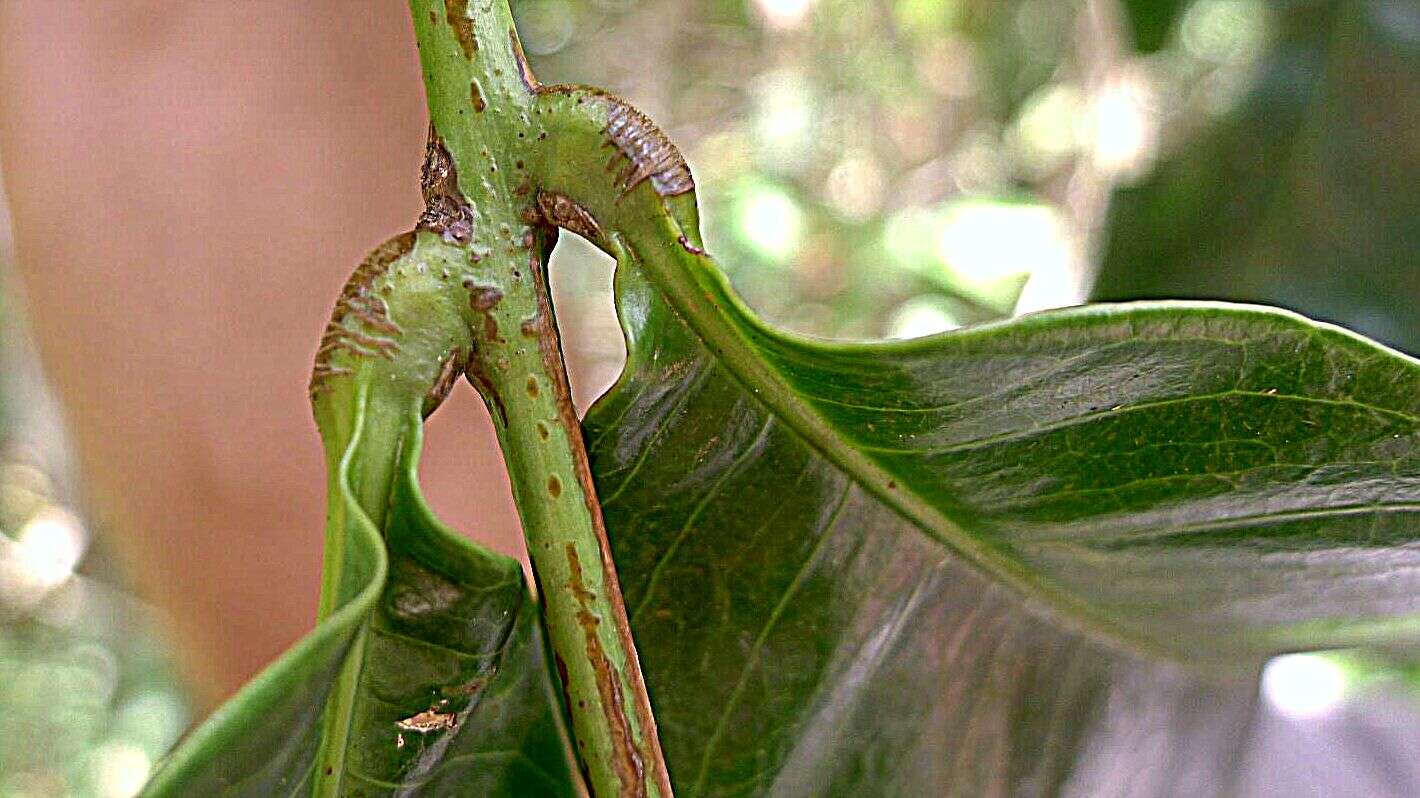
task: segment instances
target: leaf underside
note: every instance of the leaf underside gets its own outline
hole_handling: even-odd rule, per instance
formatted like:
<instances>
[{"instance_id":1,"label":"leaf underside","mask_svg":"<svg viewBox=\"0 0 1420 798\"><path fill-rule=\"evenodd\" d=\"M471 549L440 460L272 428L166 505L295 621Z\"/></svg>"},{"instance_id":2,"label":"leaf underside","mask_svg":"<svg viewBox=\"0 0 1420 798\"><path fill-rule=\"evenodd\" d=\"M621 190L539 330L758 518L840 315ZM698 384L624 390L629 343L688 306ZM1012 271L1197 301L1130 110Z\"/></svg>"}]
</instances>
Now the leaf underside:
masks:
<instances>
[{"instance_id":1,"label":"leaf underside","mask_svg":"<svg viewBox=\"0 0 1420 798\"><path fill-rule=\"evenodd\" d=\"M420 495L416 474L421 428L417 415L411 423L382 538L344 490L352 511L347 531L346 566L353 598L218 711L181 746L148 787L148 796L294 796L310 794L323 743L345 747L341 796L478 795L482 796L575 795L564 725L534 601L528 593L519 563L462 539L434 518ZM341 668L356 646L365 649L349 731L337 741L323 741L323 714ZM353 466L348 459L340 478L347 480Z\"/></svg>"},{"instance_id":2,"label":"leaf underside","mask_svg":"<svg viewBox=\"0 0 1420 798\"><path fill-rule=\"evenodd\" d=\"M618 271L618 308L628 337L628 370L585 420L595 477L671 774L681 796L1061 795L1120 796L1229 794L1253 711L1256 669L1265 655L1286 650L1415 639L1420 553L1415 548L1420 491L1420 369L1414 361L1342 331L1275 311L1213 305L1141 305L1069 310L907 343L876 345L819 344L783 337L749 324L754 355L772 366L775 385L741 382L631 266ZM760 400L774 392L805 404L834 431L831 442L814 446ZM1024 575L1025 590L1007 589L953 552L964 538L986 553L985 570ZM849 449L893 476L886 493L843 465ZM908 521L900 510L925 504L944 520L938 529Z\"/></svg>"}]
</instances>

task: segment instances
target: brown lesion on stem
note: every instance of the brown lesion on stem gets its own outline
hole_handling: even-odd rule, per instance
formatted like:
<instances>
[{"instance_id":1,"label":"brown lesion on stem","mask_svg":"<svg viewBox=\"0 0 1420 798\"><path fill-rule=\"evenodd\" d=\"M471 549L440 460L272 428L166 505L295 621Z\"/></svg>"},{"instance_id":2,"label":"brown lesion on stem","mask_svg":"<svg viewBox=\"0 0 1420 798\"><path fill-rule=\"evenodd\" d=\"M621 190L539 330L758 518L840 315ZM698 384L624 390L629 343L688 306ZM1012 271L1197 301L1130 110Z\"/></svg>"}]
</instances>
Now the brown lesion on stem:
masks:
<instances>
[{"instance_id":1,"label":"brown lesion on stem","mask_svg":"<svg viewBox=\"0 0 1420 798\"><path fill-rule=\"evenodd\" d=\"M606 529L591 472L581 427L573 404L560 341L553 314L545 266L536 246L530 249L530 266L537 302L537 315L522 322L521 334L537 340L543 366L558 412L558 421L568 442L578 485L595 534L601 562L606 598L613 617L609 619L626 655L625 674L619 673L607 658L595 633L600 620L587 609L593 597L584 587L580 562L572 545L568 545L569 564L572 568L572 590L582 607L577 616L583 628L589 659L595 671L608 726L613 734L617 754L615 763L623 788L622 796L645 796L645 762L652 762L652 777L663 796L673 795L629 624ZM623 677L630 688L644 750L634 743L621 690ZM544 225L544 236L552 232Z\"/></svg>"},{"instance_id":2,"label":"brown lesion on stem","mask_svg":"<svg viewBox=\"0 0 1420 798\"><path fill-rule=\"evenodd\" d=\"M518 68L520 78L524 86L529 92L537 93L543 88L534 75L526 56L523 47L515 29L510 27L509 35L513 56Z\"/></svg>"},{"instance_id":3,"label":"brown lesion on stem","mask_svg":"<svg viewBox=\"0 0 1420 798\"><path fill-rule=\"evenodd\" d=\"M454 348L442 362L439 374L424 401L422 409L422 416L427 419L443 402L447 397L456 381L458 376L466 370L469 357L469 351L462 348Z\"/></svg>"},{"instance_id":4,"label":"brown lesion on stem","mask_svg":"<svg viewBox=\"0 0 1420 798\"><path fill-rule=\"evenodd\" d=\"M683 249L690 254L698 256L707 256L708 254L705 249L691 243L689 239L686 235L680 235L677 240Z\"/></svg>"},{"instance_id":5,"label":"brown lesion on stem","mask_svg":"<svg viewBox=\"0 0 1420 798\"><path fill-rule=\"evenodd\" d=\"M599 223L585 208L566 195L558 192L540 191L537 196L537 210L542 220L551 225L568 230L594 242L600 241L603 235Z\"/></svg>"},{"instance_id":6,"label":"brown lesion on stem","mask_svg":"<svg viewBox=\"0 0 1420 798\"><path fill-rule=\"evenodd\" d=\"M370 253L349 278L335 306L316 353L309 390L312 399L329 390L331 378L353 374L351 366L335 363L336 355L342 352L354 357L376 357L391 358L400 348L394 337L403 331L390 317L387 303L374 289L374 282L389 271L389 266L412 250L415 240L415 232L409 232L388 240Z\"/></svg>"},{"instance_id":7,"label":"brown lesion on stem","mask_svg":"<svg viewBox=\"0 0 1420 798\"><path fill-rule=\"evenodd\" d=\"M431 122L429 130L425 157L421 170L421 188L426 207L417 222L416 229L437 233L447 242L466 246L472 239L474 212L459 188L457 171L451 156Z\"/></svg>"},{"instance_id":8,"label":"brown lesion on stem","mask_svg":"<svg viewBox=\"0 0 1420 798\"><path fill-rule=\"evenodd\" d=\"M539 95L560 95L572 99L578 106L592 101L605 107L606 122L603 132L606 137L606 146L616 149L606 165L607 171L617 170L614 183L624 196L648 180L658 195L665 198L691 193L695 190L693 175L681 152L667 134L651 119L627 101L603 89L578 85L554 84L535 88Z\"/></svg>"},{"instance_id":9,"label":"brown lesion on stem","mask_svg":"<svg viewBox=\"0 0 1420 798\"><path fill-rule=\"evenodd\" d=\"M473 310L483 313L490 311L496 307L503 297L503 291L496 286L479 284L471 278L466 278L463 282L464 288L468 291L470 305Z\"/></svg>"},{"instance_id":10,"label":"brown lesion on stem","mask_svg":"<svg viewBox=\"0 0 1420 798\"><path fill-rule=\"evenodd\" d=\"M468 0L445 0L446 19L453 31L465 58L471 60L478 50L477 40L474 33L472 20L468 14Z\"/></svg>"},{"instance_id":11,"label":"brown lesion on stem","mask_svg":"<svg viewBox=\"0 0 1420 798\"><path fill-rule=\"evenodd\" d=\"M576 614L577 621L582 630L587 658L595 673L601 704L606 707L614 753L612 764L621 786L620 798L646 798L644 758L637 747L626 718L623 693L617 673L606 655L597 634L600 621L589 608L596 597L585 587L582 567L574 543L568 542L565 549L570 571L569 587L580 606Z\"/></svg>"}]
</instances>

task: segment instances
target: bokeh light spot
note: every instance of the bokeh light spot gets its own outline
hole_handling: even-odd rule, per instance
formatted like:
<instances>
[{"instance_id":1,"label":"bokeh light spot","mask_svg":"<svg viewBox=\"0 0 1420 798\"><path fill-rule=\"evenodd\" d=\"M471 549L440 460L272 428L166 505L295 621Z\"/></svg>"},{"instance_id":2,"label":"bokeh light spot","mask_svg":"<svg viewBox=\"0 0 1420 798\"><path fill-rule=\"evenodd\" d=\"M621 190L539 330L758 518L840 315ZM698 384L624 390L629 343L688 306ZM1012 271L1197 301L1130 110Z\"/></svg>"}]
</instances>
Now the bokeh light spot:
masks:
<instances>
[{"instance_id":1,"label":"bokeh light spot","mask_svg":"<svg viewBox=\"0 0 1420 798\"><path fill-rule=\"evenodd\" d=\"M814 0L754 0L755 5L765 22L769 27L783 30L797 27L803 23L807 17L814 4Z\"/></svg>"},{"instance_id":2,"label":"bokeh light spot","mask_svg":"<svg viewBox=\"0 0 1420 798\"><path fill-rule=\"evenodd\" d=\"M738 232L743 240L760 255L775 261L784 261L797 250L802 231L803 214L797 202L780 188L764 185L755 185L744 190L737 204L736 220Z\"/></svg>"},{"instance_id":3,"label":"bokeh light spot","mask_svg":"<svg viewBox=\"0 0 1420 798\"><path fill-rule=\"evenodd\" d=\"M1181 40L1186 51L1193 57L1214 62L1249 60L1256 56L1265 42L1267 27L1267 8L1262 0L1200 0L1189 7L1181 22Z\"/></svg>"},{"instance_id":4,"label":"bokeh light spot","mask_svg":"<svg viewBox=\"0 0 1420 798\"><path fill-rule=\"evenodd\" d=\"M96 749L93 754L94 781L99 795L103 798L131 798L140 792L151 771L152 761L142 749L131 744L112 741Z\"/></svg>"},{"instance_id":5,"label":"bokeh light spot","mask_svg":"<svg viewBox=\"0 0 1420 798\"><path fill-rule=\"evenodd\" d=\"M85 535L80 521L73 515L55 506L38 512L21 528L13 541L0 538L4 544L0 551L0 596L23 605L30 603L69 580L85 549Z\"/></svg>"},{"instance_id":6,"label":"bokeh light spot","mask_svg":"<svg viewBox=\"0 0 1420 798\"><path fill-rule=\"evenodd\" d=\"M571 4L565 0L537 0L530 3L518 4L516 18L523 45L527 52L534 55L548 55L564 49L571 41L576 31L576 14Z\"/></svg>"},{"instance_id":7,"label":"bokeh light spot","mask_svg":"<svg viewBox=\"0 0 1420 798\"><path fill-rule=\"evenodd\" d=\"M1347 681L1344 667L1324 655L1303 653L1280 656L1268 662L1262 674L1262 691L1271 706L1281 715L1295 719L1315 718L1328 714L1341 704L1346 695Z\"/></svg>"},{"instance_id":8,"label":"bokeh light spot","mask_svg":"<svg viewBox=\"0 0 1420 798\"><path fill-rule=\"evenodd\" d=\"M941 218L935 240L936 255L951 274L967 287L986 289L994 284L1022 277L1040 270L1067 268L1073 257L1068 230L1057 211L1048 205L980 200L969 200L950 205Z\"/></svg>"},{"instance_id":9,"label":"bokeh light spot","mask_svg":"<svg viewBox=\"0 0 1420 798\"><path fill-rule=\"evenodd\" d=\"M934 297L917 297L903 303L894 311L889 324L888 337L902 339L917 338L942 333L961 326L948 307L940 300Z\"/></svg>"}]
</instances>

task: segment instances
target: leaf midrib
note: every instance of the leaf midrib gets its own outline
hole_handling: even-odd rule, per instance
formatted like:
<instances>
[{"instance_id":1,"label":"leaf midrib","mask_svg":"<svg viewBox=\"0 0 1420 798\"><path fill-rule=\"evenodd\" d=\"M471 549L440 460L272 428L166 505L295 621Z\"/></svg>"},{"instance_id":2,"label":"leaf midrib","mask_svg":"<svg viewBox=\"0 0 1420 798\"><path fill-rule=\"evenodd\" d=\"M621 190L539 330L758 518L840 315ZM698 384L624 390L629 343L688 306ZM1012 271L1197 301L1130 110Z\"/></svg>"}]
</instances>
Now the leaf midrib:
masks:
<instances>
[{"instance_id":1,"label":"leaf midrib","mask_svg":"<svg viewBox=\"0 0 1420 798\"><path fill-rule=\"evenodd\" d=\"M841 439L836 429L797 395L786 378L767 365L744 331L746 327L766 337L781 337L747 310L729 288L727 279L706 256L696 256L682 250L653 249L658 255L667 254L672 263L648 263L633 242L625 247L633 266L646 273L660 294L700 342L707 356L715 360L753 397L809 447L841 470L849 479L918 528L925 535L957 554L971 567L1022 596L1036 598L1094 636L1126 644L1134 650L1176 659L1177 653L1120 625L1078 598L1045 582L1019 562L996 554L991 545L972 536L912 490L900 489L898 476L851 446L833 446ZM722 308L733 308L740 318L733 318ZM679 275L692 276L688 286ZM668 214L664 221L674 224Z\"/></svg>"},{"instance_id":2,"label":"leaf midrib","mask_svg":"<svg viewBox=\"0 0 1420 798\"><path fill-rule=\"evenodd\" d=\"M625 246L633 266L643 271L670 307L702 345L706 357L713 359L773 416L860 487L917 527L923 534L945 546L990 579L1023 596L1043 601L1053 613L1070 619L1075 627L1097 639L1122 644L1135 651L1178 661L1182 654L1119 623L1077 596L1057 586L950 519L917 492L906 488L896 473L846 440L839 430L801 396L785 376L773 367L753 339L758 337L802 348L801 342L784 335L757 318L735 295L725 276L708 257L695 255L681 249L651 248L656 258L648 263L634 241ZM1390 351L1340 328L1316 324L1283 310L1248 306L1249 312L1298 325L1307 335L1330 331L1369 344L1379 352ZM1217 303L1167 302L1149 306L1234 314L1245 308ZM1345 400L1317 400L1380 412L1384 409ZM860 343L836 348L854 352L869 352L876 347ZM1081 319L1099 320L1099 310L1073 311ZM1004 323L970 331L978 335L1003 327ZM675 220L668 215L662 220L678 235ZM1416 421L1415 416L1390 410L1400 419ZM902 349L901 345L888 344L882 351ZM1420 363L1395 353L1415 366ZM1283 395L1258 392L1270 398Z\"/></svg>"}]
</instances>

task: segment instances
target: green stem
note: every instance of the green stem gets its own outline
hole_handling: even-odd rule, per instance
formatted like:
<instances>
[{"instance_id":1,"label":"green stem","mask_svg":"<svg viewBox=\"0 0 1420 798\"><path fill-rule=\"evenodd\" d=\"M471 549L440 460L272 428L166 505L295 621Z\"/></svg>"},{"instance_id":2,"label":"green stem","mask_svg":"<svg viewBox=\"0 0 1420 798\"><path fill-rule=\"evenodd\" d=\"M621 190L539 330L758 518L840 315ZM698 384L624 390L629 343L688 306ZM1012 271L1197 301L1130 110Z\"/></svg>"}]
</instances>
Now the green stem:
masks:
<instances>
[{"instance_id":1,"label":"green stem","mask_svg":"<svg viewBox=\"0 0 1420 798\"><path fill-rule=\"evenodd\" d=\"M608 545L578 423L573 409L545 275L546 253L556 231L545 225L537 207L539 162L556 150L536 118L538 88L522 57L506 0L411 0L431 116L431 142L424 189L429 208L420 224L465 250L475 263L473 278L464 284L475 316L473 349L466 372L489 406L513 487L577 743L577 754L595 796L671 796L671 790Z\"/></svg>"}]
</instances>

